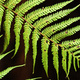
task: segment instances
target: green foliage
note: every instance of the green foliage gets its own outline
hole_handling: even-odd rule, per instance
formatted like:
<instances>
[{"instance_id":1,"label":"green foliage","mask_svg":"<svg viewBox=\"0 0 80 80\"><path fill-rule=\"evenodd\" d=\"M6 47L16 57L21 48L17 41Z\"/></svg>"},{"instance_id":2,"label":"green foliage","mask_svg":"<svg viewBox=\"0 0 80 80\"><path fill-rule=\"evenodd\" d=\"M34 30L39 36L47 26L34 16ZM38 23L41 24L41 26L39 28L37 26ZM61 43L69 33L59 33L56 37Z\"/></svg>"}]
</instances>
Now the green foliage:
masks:
<instances>
[{"instance_id":1,"label":"green foliage","mask_svg":"<svg viewBox=\"0 0 80 80\"><path fill-rule=\"evenodd\" d=\"M25 79L28 80L34 80L41 79L41 77L37 77L37 78Z\"/></svg>"},{"instance_id":2,"label":"green foliage","mask_svg":"<svg viewBox=\"0 0 80 80\"><path fill-rule=\"evenodd\" d=\"M57 75L57 79L59 80L59 47L61 48L62 62L62 67L65 72L68 79L69 79L69 75L71 67L72 61L73 59L73 64L75 71L77 71L76 64L76 60L77 62L78 69L80 67L79 62L80 54L79 56L80 50L80 39L69 40L65 41L62 39L66 39L64 38L71 36L80 31L80 25L78 25L74 27L67 27L76 22L80 20L80 16L72 18L70 18L61 22L53 24L50 26L48 26L48 25L65 17L75 10L79 7L80 7L80 4L75 7L71 9L61 10L64 7L70 3L74 1L72 0L63 2L55 4L51 6L43 7L35 10L31 12L27 13L28 11L34 7L44 2L46 0L27 0L27 1L23 3L18 6L17 4L18 4L22 1L20 0L0 0L0 29L3 28L5 33L4 32L3 38L4 36L4 44L2 54L0 55L0 59L1 59L7 55L11 52L14 50L12 50L9 52L4 54L7 48L10 43L10 28L12 27L11 23L14 22L15 22L14 25L15 43L14 56L13 54L12 58L17 54L20 44L20 36L22 28L22 26L24 30L23 35L23 37L25 49L25 56L24 61L26 64L27 52L28 54L30 43L29 45L30 37L31 33L32 35L32 40L33 58L33 75L35 71L36 58L38 53L37 48L37 43L40 38L41 42L42 60L43 67L47 76L48 77L49 77L48 72L48 50L51 45L51 50L53 57L53 65L56 71ZM5 76L8 72L17 67L21 67L25 65L19 65L21 66L10 67L5 70L1 72L0 73L0 79ZM3 13L4 15L4 20L2 23ZM33 78L35 79L31 79L29 80L34 80L38 78ZM25 15L26 13L28 14L26 15ZM43 36L42 37L42 38L39 37ZM68 61L67 59L68 57Z\"/></svg>"},{"instance_id":3,"label":"green foliage","mask_svg":"<svg viewBox=\"0 0 80 80\"><path fill-rule=\"evenodd\" d=\"M25 64L22 65L14 66L13 67L9 67L1 72L0 73L0 79L1 79L12 70L19 67L25 66Z\"/></svg>"},{"instance_id":4,"label":"green foliage","mask_svg":"<svg viewBox=\"0 0 80 80\"><path fill-rule=\"evenodd\" d=\"M0 54L0 60L4 58L5 56L14 51L14 49L4 54Z\"/></svg>"},{"instance_id":5,"label":"green foliage","mask_svg":"<svg viewBox=\"0 0 80 80\"><path fill-rule=\"evenodd\" d=\"M59 62L58 57L59 59L58 54L58 45L53 43L52 46L52 50L51 48L53 57L53 63L54 67L56 70L57 76L57 80L59 80Z\"/></svg>"}]
</instances>

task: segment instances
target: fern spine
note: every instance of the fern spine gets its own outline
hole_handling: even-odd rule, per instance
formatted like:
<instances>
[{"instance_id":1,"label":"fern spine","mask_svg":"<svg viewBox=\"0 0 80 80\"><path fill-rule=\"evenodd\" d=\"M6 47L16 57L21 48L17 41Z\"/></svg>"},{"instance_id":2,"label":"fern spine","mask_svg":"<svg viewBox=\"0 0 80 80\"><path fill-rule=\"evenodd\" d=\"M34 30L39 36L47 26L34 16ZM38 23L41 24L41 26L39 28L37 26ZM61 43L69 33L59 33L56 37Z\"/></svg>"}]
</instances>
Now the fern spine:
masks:
<instances>
[{"instance_id":1,"label":"fern spine","mask_svg":"<svg viewBox=\"0 0 80 80\"><path fill-rule=\"evenodd\" d=\"M65 6L73 1L73 0L66 1L59 3L56 4L52 6L44 7L38 9L34 11L30 12L26 15L25 15L29 10L43 2L47 0L28 0L23 3L22 3L18 6L16 6L17 4L21 2L21 0L0 0L0 29L2 25L5 32L4 39L4 46L2 53L6 50L10 42L10 29L12 25L10 24L13 22L13 18L14 18L15 24L14 24L15 42L15 50L16 51L12 50L10 52L3 54L0 55L0 60L4 58L6 56L11 52L14 51L14 56L13 54L12 59L16 54L18 51L20 44L20 36L22 28L22 25L24 29L23 36L24 43L25 49L25 62L26 64L27 54L29 50L29 46L30 36L32 32L31 40L32 39L33 59L33 74L34 72L36 61L37 53L37 43L41 35L42 35L41 42L42 60L43 67L46 73L46 74L48 78L48 50L50 45L50 41L52 42L51 45L52 43L51 49L53 57L53 64L57 74L57 79L59 80L59 54L59 47L61 48L62 62L62 66L64 71L65 71L67 77L68 77L69 80L69 75L71 67L72 61L72 57L73 59L73 64L75 71L77 70L76 65L76 61L77 63L78 68L80 68L80 63L79 65L80 58L80 54L79 56L80 50L80 38L72 40L64 41L62 40L65 38L69 36L71 36L80 31L80 25L78 25L74 27L68 29L67 27L71 25L71 24L80 20L80 17L69 18L69 19L55 24L46 28L47 25L59 20L60 19L61 19L68 15L79 7L80 7L80 4L75 7L71 9L62 10L59 9L61 9ZM0 73L0 79L1 79L13 69L19 67L25 66L25 64L17 66L7 68L7 69L1 72ZM4 18L4 20L2 23L2 18ZM58 10L60 10L61 11L55 12ZM68 66L67 68L67 64L68 62ZM34 29L34 30L31 29L35 28ZM4 13L4 17L3 16ZM67 59L68 57L68 61Z\"/></svg>"},{"instance_id":2,"label":"fern spine","mask_svg":"<svg viewBox=\"0 0 80 80\"><path fill-rule=\"evenodd\" d=\"M28 12L28 10L30 10L33 7L40 4L41 3L46 0L30 0L30 1L27 1L20 6L16 8L15 12L18 14L19 16L16 16L16 18L15 18L15 26L14 26L15 38L16 38L16 41L15 41L15 52L13 56L13 58L15 56L18 50L20 45L20 35L19 35L22 28L23 21L19 18L22 17L26 12ZM18 27L18 32L16 32ZM17 19L19 20L17 21ZM18 26L17 24L19 24ZM19 17L19 16L21 16ZM17 35L16 35L17 34Z\"/></svg>"}]
</instances>

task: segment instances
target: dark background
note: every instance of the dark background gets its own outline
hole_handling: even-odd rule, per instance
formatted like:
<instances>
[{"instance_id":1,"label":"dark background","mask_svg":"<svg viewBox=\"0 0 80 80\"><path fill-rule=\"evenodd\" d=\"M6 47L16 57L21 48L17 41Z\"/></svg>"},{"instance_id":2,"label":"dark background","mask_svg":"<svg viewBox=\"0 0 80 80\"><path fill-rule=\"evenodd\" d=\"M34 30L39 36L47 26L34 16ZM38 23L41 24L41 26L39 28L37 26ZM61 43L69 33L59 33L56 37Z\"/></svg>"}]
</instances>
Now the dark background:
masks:
<instances>
[{"instance_id":1,"label":"dark background","mask_svg":"<svg viewBox=\"0 0 80 80\"><path fill-rule=\"evenodd\" d=\"M31 39L30 42L30 49L27 56L26 65L25 67L17 68L13 70L5 76L2 80L23 80L34 77L42 77L42 79L40 80L49 80L49 79L53 80L57 80L57 77L56 72L52 64L53 63L52 60L52 55L49 47L49 55L48 53L49 57L49 77L48 79L43 68L41 61L41 53L40 48L41 50L40 45L40 39L38 42L38 53L36 63L35 72L36 73L32 74L32 48ZM0 71L4 70L5 69L10 66L14 66L16 65L23 64L24 62L24 45L22 36L23 30L22 28L21 33L21 42L20 47L18 51L18 52L14 58L12 60L11 58L13 54L13 53L10 54L0 61ZM35 7L30 10L29 12L34 10L40 7L43 8L41 7L52 5L56 3L62 2L67 0L46 0L46 1L38 6ZM79 80L80 78L80 69L77 69L77 72L75 72L73 66L72 66L70 71L70 75L69 75L71 80ZM59 70L60 70L59 74L60 76L60 80L67 80L65 73L62 68L61 61L61 54L59 54L59 59L60 61L59 66L60 66ZM15 36L13 30L13 26L12 26L11 31L11 39L10 44L7 50L6 51L6 52L12 49L14 49L15 42L14 38ZM80 7L77 9L66 17L65 17L62 19L58 21L58 22L62 21L71 17L71 18L73 17L80 16ZM79 4L80 4L80 0L73 0L75 1L69 4L62 9L65 9L72 8ZM72 39L79 38L80 36L80 32L76 33L74 36L70 37L64 39L66 40L68 39ZM2 51L3 47L3 41L4 39L3 36L0 40L0 51ZM78 22L72 24L71 26L73 26L80 25L80 21L76 21ZM27 0L22 0L22 1L19 5L24 2ZM4 31L2 27L2 32L0 32L4 34ZM14 23L13 21L12 25L13 25ZM4 17L3 20L4 22Z\"/></svg>"}]
</instances>

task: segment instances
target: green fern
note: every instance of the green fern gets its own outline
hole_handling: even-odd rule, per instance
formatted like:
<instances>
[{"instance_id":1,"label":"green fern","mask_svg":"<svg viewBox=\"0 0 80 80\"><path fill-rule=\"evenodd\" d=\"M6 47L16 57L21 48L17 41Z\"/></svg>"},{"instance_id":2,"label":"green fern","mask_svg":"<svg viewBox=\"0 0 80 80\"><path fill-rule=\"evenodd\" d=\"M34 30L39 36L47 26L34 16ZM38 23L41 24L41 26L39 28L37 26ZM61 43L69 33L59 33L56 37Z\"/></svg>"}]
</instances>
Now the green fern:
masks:
<instances>
[{"instance_id":1,"label":"green fern","mask_svg":"<svg viewBox=\"0 0 80 80\"><path fill-rule=\"evenodd\" d=\"M9 67L3 71L1 72L0 73L0 79L1 79L12 70L19 67L25 66L25 64L22 65L14 66L13 67Z\"/></svg>"},{"instance_id":2,"label":"green fern","mask_svg":"<svg viewBox=\"0 0 80 80\"><path fill-rule=\"evenodd\" d=\"M78 25L74 27L68 28L71 24L80 20L80 16L72 18L70 18L67 20L57 23L54 24L50 26L46 26L65 17L75 10L79 7L80 7L80 4L75 7L71 9L61 10L64 7L70 3L74 1L72 0L63 2L55 4L51 6L43 7L31 12L27 13L29 10L38 5L44 2L46 0L29 0L23 3L18 6L17 4L18 4L22 1L20 0L0 0L0 29L1 31L1 26L4 30L5 34L3 35L4 39L4 44L2 54L0 55L0 59L1 59L11 52L14 50L11 50L10 52L3 54L7 49L7 48L10 43L10 28L12 27L11 24L13 21L14 18L14 29L15 39L15 43L14 56L13 54L12 59L16 54L17 53L20 46L20 36L22 28L22 26L24 30L23 35L23 37L25 49L25 56L24 61L26 64L27 54L28 53L30 44L29 43L31 33L32 35L32 40L33 58L33 75L35 71L36 58L38 53L37 50L37 43L40 38L41 42L42 60L43 67L47 76L48 77L49 77L48 72L48 50L51 45L51 50L53 57L53 65L56 71L57 75L57 79L59 80L59 47L61 48L62 62L62 67L65 72L68 79L69 79L69 75L71 67L72 61L73 59L73 64L75 71L77 71L76 64L76 60L77 62L78 69L80 67L79 62L80 54L79 56L80 50L79 51L80 45L80 39L69 40L67 41L63 41L63 39L69 36L71 36L80 31L80 25ZM1 72L0 73L0 79L2 79L8 72L17 67L20 67L25 65L21 65L19 66L11 67ZM4 15L4 20L2 23L3 13ZM27 14L27 15L24 14L28 13ZM42 37L42 38L39 37L43 36ZM68 61L67 59L68 57ZM36 77L35 79L37 79ZM60 11L57 11L58 10Z\"/></svg>"},{"instance_id":3,"label":"green fern","mask_svg":"<svg viewBox=\"0 0 80 80\"><path fill-rule=\"evenodd\" d=\"M36 77L38 78L26 79L27 80L34 80L41 79L41 77Z\"/></svg>"},{"instance_id":4,"label":"green fern","mask_svg":"<svg viewBox=\"0 0 80 80\"><path fill-rule=\"evenodd\" d=\"M53 43L52 45L52 49L53 59L53 63L54 67L56 70L57 75L57 79L59 80L59 62L58 57L59 59L58 54L58 45L57 45Z\"/></svg>"},{"instance_id":5,"label":"green fern","mask_svg":"<svg viewBox=\"0 0 80 80\"><path fill-rule=\"evenodd\" d=\"M0 60L4 58L5 56L14 51L14 49L4 54L0 54Z\"/></svg>"}]
</instances>

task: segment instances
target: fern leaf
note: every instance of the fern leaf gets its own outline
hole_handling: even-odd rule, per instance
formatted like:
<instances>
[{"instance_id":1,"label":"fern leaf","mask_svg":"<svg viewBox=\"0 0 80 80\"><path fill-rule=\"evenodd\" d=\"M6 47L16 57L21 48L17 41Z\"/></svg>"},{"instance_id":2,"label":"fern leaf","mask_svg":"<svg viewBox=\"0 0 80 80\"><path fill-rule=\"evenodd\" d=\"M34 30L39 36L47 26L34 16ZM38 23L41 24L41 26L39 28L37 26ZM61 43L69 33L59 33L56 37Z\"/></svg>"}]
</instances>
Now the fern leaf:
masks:
<instances>
[{"instance_id":1,"label":"fern leaf","mask_svg":"<svg viewBox=\"0 0 80 80\"><path fill-rule=\"evenodd\" d=\"M67 78L68 76L70 71L72 60L72 55L68 50L68 57L69 55L68 60L68 69Z\"/></svg>"},{"instance_id":2,"label":"fern leaf","mask_svg":"<svg viewBox=\"0 0 80 80\"><path fill-rule=\"evenodd\" d=\"M61 45L63 45L61 46L68 49L69 47L78 46L80 43L80 38L78 39L73 40L63 41ZM71 50L70 49L70 51L71 51Z\"/></svg>"},{"instance_id":3,"label":"fern leaf","mask_svg":"<svg viewBox=\"0 0 80 80\"><path fill-rule=\"evenodd\" d=\"M74 56L78 55L79 53L80 55L80 50L79 50L75 52L74 51Z\"/></svg>"},{"instance_id":4,"label":"fern leaf","mask_svg":"<svg viewBox=\"0 0 80 80\"><path fill-rule=\"evenodd\" d=\"M53 57L53 63L54 67L56 70L57 75L57 79L59 80L59 66L58 53L58 45L57 45L53 43L52 44L52 49L51 49Z\"/></svg>"},{"instance_id":5,"label":"fern leaf","mask_svg":"<svg viewBox=\"0 0 80 80\"><path fill-rule=\"evenodd\" d=\"M1 4L3 4L5 0L0 0L0 32L1 30L1 26L3 14L5 9Z\"/></svg>"},{"instance_id":6,"label":"fern leaf","mask_svg":"<svg viewBox=\"0 0 80 80\"><path fill-rule=\"evenodd\" d=\"M65 45L66 50L70 53L72 53L72 56L73 56L73 66L74 66L75 71L77 71L75 62L76 62L76 59L77 59L77 65L79 69L79 59L78 59L78 56L75 56L80 53L80 51L76 51L77 50L80 48L79 46L80 46L80 42L79 41L80 41L80 39L75 39L75 40L65 41L65 44L64 44L64 41L62 45L62 46ZM75 51L75 52L74 52Z\"/></svg>"},{"instance_id":7,"label":"fern leaf","mask_svg":"<svg viewBox=\"0 0 80 80\"><path fill-rule=\"evenodd\" d=\"M0 79L1 79L6 75L12 70L19 67L25 66L25 64L22 65L14 66L13 67L9 67L5 70L1 72L0 73Z\"/></svg>"},{"instance_id":8,"label":"fern leaf","mask_svg":"<svg viewBox=\"0 0 80 80\"><path fill-rule=\"evenodd\" d=\"M48 76L48 52L49 44L49 40L48 40L43 37L42 41L41 39L41 44L42 56L42 60L43 66L47 76Z\"/></svg>"},{"instance_id":9,"label":"fern leaf","mask_svg":"<svg viewBox=\"0 0 80 80\"><path fill-rule=\"evenodd\" d=\"M10 11L7 9L5 15L6 13L5 17L4 26L5 35L4 40L4 47L2 53L6 50L9 44L10 40L10 31L11 23L14 17L14 13Z\"/></svg>"},{"instance_id":10,"label":"fern leaf","mask_svg":"<svg viewBox=\"0 0 80 80\"><path fill-rule=\"evenodd\" d=\"M37 42L39 38L39 34L36 29L35 31L34 29L32 36L32 40L33 52L33 74L34 72L35 65L37 53Z\"/></svg>"},{"instance_id":11,"label":"fern leaf","mask_svg":"<svg viewBox=\"0 0 80 80\"><path fill-rule=\"evenodd\" d=\"M27 23L25 23L24 27L24 31L23 36L25 48L25 61L26 63L26 58L29 48L29 38L31 37L29 37L32 30L31 29Z\"/></svg>"},{"instance_id":12,"label":"fern leaf","mask_svg":"<svg viewBox=\"0 0 80 80\"><path fill-rule=\"evenodd\" d=\"M80 6L79 4L78 6L77 6L72 9L63 10L62 12L62 10L54 14L41 19L35 22L33 25L37 27L35 28L38 28L40 30L47 25L55 21L57 21L57 20L62 18L66 16L72 12Z\"/></svg>"},{"instance_id":13,"label":"fern leaf","mask_svg":"<svg viewBox=\"0 0 80 80\"><path fill-rule=\"evenodd\" d=\"M19 16L23 16L23 14L24 14L33 7L40 4L41 3L45 1L46 0L30 0L28 1L27 1L19 6L20 7L17 7L15 11L16 11L16 12Z\"/></svg>"},{"instance_id":14,"label":"fern leaf","mask_svg":"<svg viewBox=\"0 0 80 80\"><path fill-rule=\"evenodd\" d=\"M60 41L66 37L70 36L74 34L79 31L80 31L80 25L77 26L72 28L59 33L54 35L54 36L51 37L51 39L58 43Z\"/></svg>"},{"instance_id":15,"label":"fern leaf","mask_svg":"<svg viewBox=\"0 0 80 80\"><path fill-rule=\"evenodd\" d=\"M77 51L76 50L73 54L77 59L77 65L79 69L80 67L79 63L80 61L78 58L80 58L80 54L79 56L80 52L80 50ZM75 66L74 69L76 70ZM78 48L80 49L80 47ZM79 44L79 46L80 46L80 45ZM74 63L75 63L75 62L74 61Z\"/></svg>"},{"instance_id":16,"label":"fern leaf","mask_svg":"<svg viewBox=\"0 0 80 80\"><path fill-rule=\"evenodd\" d=\"M18 8L17 7L15 11L19 16L16 16L16 18L15 18L15 26L14 26L14 32L15 32L15 35L16 37L15 38L16 38L16 41L15 41L15 53L14 53L13 58L16 54L19 48L19 45L20 45L20 35L19 35L22 28L23 21L22 18L19 18L23 16L23 14L24 14L33 7L40 4L41 3L46 0L30 0L25 2L25 3L23 3L21 6L18 7ZM19 17L19 16L21 16ZM17 25L18 24L18 25ZM18 29L18 30L17 30Z\"/></svg>"},{"instance_id":17,"label":"fern leaf","mask_svg":"<svg viewBox=\"0 0 80 80\"><path fill-rule=\"evenodd\" d=\"M79 49L80 47L79 48L80 44L79 43L79 45L72 47L68 49L68 51L73 52Z\"/></svg>"},{"instance_id":18,"label":"fern leaf","mask_svg":"<svg viewBox=\"0 0 80 80\"><path fill-rule=\"evenodd\" d=\"M43 78L41 77L36 77L38 78L26 79L27 80L35 80Z\"/></svg>"},{"instance_id":19,"label":"fern leaf","mask_svg":"<svg viewBox=\"0 0 80 80\"><path fill-rule=\"evenodd\" d=\"M60 2L62 3L55 4L52 6L50 6L36 10L28 14L27 15L27 20L29 23L33 23L33 21L37 20L39 17L44 16L48 14L58 10L62 8L73 1L74 0L69 0L71 1Z\"/></svg>"},{"instance_id":20,"label":"fern leaf","mask_svg":"<svg viewBox=\"0 0 80 80\"><path fill-rule=\"evenodd\" d=\"M0 54L0 60L4 58L5 56L14 51L14 49L4 54Z\"/></svg>"},{"instance_id":21,"label":"fern leaf","mask_svg":"<svg viewBox=\"0 0 80 80\"><path fill-rule=\"evenodd\" d=\"M77 71L75 61L76 63L76 60L74 56L73 58L73 64L75 71Z\"/></svg>"},{"instance_id":22,"label":"fern leaf","mask_svg":"<svg viewBox=\"0 0 80 80\"><path fill-rule=\"evenodd\" d=\"M80 62L77 58L77 65L79 69L80 67L80 63L78 62Z\"/></svg>"},{"instance_id":23,"label":"fern leaf","mask_svg":"<svg viewBox=\"0 0 80 80\"><path fill-rule=\"evenodd\" d=\"M63 69L67 75L67 51L65 51L62 47L62 58L63 56L62 61L62 65Z\"/></svg>"},{"instance_id":24,"label":"fern leaf","mask_svg":"<svg viewBox=\"0 0 80 80\"><path fill-rule=\"evenodd\" d=\"M14 28L15 38L16 39L15 42L15 50L14 54L12 58L15 56L19 48L20 42L20 32L22 27L23 21L23 19L18 16L16 16Z\"/></svg>"},{"instance_id":25,"label":"fern leaf","mask_svg":"<svg viewBox=\"0 0 80 80\"><path fill-rule=\"evenodd\" d=\"M22 0L10 0L6 2L5 6L7 6L11 11L16 5L17 4Z\"/></svg>"},{"instance_id":26,"label":"fern leaf","mask_svg":"<svg viewBox=\"0 0 80 80\"><path fill-rule=\"evenodd\" d=\"M66 20L54 25L47 28L42 31L42 33L49 37L58 31L59 31L65 28L75 22L79 20L80 20L80 17L76 17L74 18L73 18Z\"/></svg>"},{"instance_id":27,"label":"fern leaf","mask_svg":"<svg viewBox=\"0 0 80 80\"><path fill-rule=\"evenodd\" d=\"M10 28L11 28L11 23L14 17L14 13L11 11L10 10L12 10L16 6L16 4L18 4L21 0L16 1L16 0L10 0L5 4L10 9L9 11L8 9L5 11L4 31L5 31L5 37L4 37L4 48L2 53L7 49L8 46L10 41ZM15 4L15 5L14 4Z\"/></svg>"}]
</instances>

